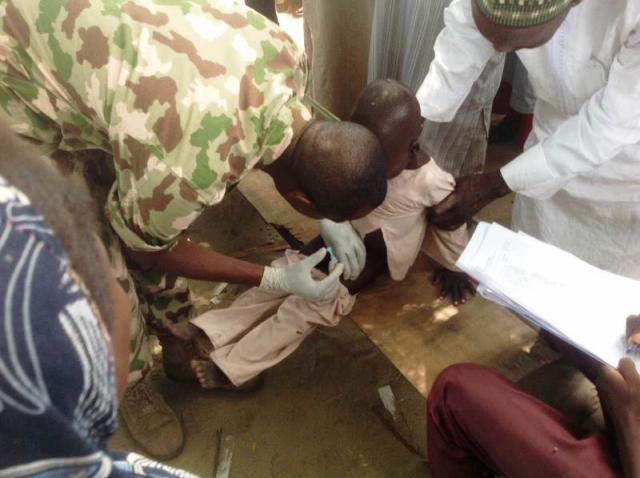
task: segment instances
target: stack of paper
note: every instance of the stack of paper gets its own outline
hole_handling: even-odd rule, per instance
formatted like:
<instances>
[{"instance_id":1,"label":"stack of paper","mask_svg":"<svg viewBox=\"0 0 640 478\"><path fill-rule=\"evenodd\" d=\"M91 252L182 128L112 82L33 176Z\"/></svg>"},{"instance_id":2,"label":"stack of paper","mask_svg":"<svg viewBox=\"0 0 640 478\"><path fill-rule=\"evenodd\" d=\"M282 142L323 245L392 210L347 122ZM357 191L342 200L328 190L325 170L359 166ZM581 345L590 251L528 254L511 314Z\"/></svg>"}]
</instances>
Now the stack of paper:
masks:
<instances>
[{"instance_id":1,"label":"stack of paper","mask_svg":"<svg viewBox=\"0 0 640 478\"><path fill-rule=\"evenodd\" d=\"M555 334L603 362L616 367L620 358L626 356L626 317L640 313L640 282L616 275L597 268L564 251L544 243L523 233L515 233L497 224L480 223L457 265L480 283L478 290L484 297L507 307L531 322ZM633 352L632 357L640 369L640 361Z\"/></svg>"}]
</instances>

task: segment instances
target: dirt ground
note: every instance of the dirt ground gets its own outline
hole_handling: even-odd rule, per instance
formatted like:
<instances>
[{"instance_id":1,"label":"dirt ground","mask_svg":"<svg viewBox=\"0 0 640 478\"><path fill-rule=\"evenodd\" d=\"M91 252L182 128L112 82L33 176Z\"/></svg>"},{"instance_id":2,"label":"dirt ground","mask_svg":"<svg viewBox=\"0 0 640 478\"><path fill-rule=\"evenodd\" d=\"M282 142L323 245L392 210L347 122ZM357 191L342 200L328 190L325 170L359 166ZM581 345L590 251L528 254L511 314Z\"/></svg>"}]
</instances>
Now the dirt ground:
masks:
<instances>
[{"instance_id":1,"label":"dirt ground","mask_svg":"<svg viewBox=\"0 0 640 478\"><path fill-rule=\"evenodd\" d=\"M178 384L159 377L157 383L170 405L181 417L188 436L184 452L168 464L191 471L204 477L213 476L218 428L224 435L233 434L235 442L230 477L428 477L426 465L395 438L371 408L380 403L376 388L390 384L398 402L412 428L414 438L424 452L425 400L399 373L349 319L345 319L337 328L320 330L288 359L267 373L264 388L250 395L242 396L204 392L194 384ZM123 425L112 443L113 448L136 449Z\"/></svg>"}]
</instances>

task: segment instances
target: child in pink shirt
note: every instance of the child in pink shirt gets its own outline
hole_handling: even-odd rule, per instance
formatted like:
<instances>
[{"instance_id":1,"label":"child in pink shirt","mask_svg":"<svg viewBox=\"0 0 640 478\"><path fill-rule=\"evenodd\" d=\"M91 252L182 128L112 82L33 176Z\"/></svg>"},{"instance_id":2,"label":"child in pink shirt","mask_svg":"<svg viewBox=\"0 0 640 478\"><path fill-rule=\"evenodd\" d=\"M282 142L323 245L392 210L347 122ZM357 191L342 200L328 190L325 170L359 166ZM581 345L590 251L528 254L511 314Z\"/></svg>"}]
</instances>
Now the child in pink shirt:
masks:
<instances>
[{"instance_id":1,"label":"child in pink shirt","mask_svg":"<svg viewBox=\"0 0 640 478\"><path fill-rule=\"evenodd\" d=\"M366 266L356 280L343 282L351 294L361 290L383 272L388 272L393 280L403 280L421 250L443 267L435 273L434 281L440 285L441 297L450 296L456 306L465 302L467 293L473 294L475 290L467 275L457 269L455 263L468 242L466 225L452 232L431 227L427 220L427 208L437 204L450 194L455 189L455 181L452 175L439 168L435 161L420 149L420 141L424 120L420 114L420 107L414 94L406 85L394 80L385 79L372 82L360 95L350 120L366 127L376 134L384 149L387 166L388 188L385 201L369 215L351 223L363 239L367 250ZM319 236L304 249L303 253L310 253L325 245Z\"/></svg>"}]
</instances>

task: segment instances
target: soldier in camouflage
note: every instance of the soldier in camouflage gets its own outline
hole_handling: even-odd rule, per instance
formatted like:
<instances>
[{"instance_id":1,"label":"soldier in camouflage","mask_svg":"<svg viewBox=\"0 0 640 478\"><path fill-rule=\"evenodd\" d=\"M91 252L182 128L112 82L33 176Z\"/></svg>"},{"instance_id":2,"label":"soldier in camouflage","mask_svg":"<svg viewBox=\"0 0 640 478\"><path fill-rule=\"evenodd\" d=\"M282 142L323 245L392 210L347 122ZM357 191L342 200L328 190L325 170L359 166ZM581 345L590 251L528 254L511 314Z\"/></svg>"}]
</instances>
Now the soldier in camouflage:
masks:
<instances>
[{"instance_id":1,"label":"soldier in camouflage","mask_svg":"<svg viewBox=\"0 0 640 478\"><path fill-rule=\"evenodd\" d=\"M185 278L228 282L281 289L319 301L336 295L340 268L323 281L313 281L309 272L324 255L323 250L294 268L276 269L236 260L189 242L182 234L206 207L221 202L229 184L239 180L250 169L259 168L271 175L279 192L300 212L319 219L326 243L337 247L349 277L355 277L364 263L363 247L347 221L364 215L381 203L387 190L381 149L373 134L355 124L315 121L303 101L307 75L305 56L282 30L259 14L231 0L0 0L0 116L44 155L91 150L101 150L114 167L115 179L103 208L113 238L107 243L112 263L129 298L132 313L131 382L121 408L132 435L150 455L166 459L180 452L184 440L179 422L143 374L149 368L147 326L164 338L167 323L188 319L193 311ZM189 378L188 355L163 342L164 371L173 378Z\"/></svg>"}]
</instances>

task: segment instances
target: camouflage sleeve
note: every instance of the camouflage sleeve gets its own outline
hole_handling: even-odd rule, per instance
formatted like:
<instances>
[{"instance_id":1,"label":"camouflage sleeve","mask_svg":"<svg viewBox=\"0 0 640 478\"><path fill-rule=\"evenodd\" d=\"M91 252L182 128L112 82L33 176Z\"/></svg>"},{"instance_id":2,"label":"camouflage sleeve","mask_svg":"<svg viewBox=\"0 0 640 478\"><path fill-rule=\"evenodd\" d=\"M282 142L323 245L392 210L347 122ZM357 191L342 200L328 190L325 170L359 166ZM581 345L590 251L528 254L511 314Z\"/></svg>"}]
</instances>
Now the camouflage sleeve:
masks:
<instances>
[{"instance_id":1,"label":"camouflage sleeve","mask_svg":"<svg viewBox=\"0 0 640 478\"><path fill-rule=\"evenodd\" d=\"M284 151L291 144L294 134L302 129L307 122L311 120L312 116L311 112L299 97L291 97L279 111L277 117L272 123L268 131L266 131L261 154L261 163L267 165L276 160Z\"/></svg>"},{"instance_id":2,"label":"camouflage sleeve","mask_svg":"<svg viewBox=\"0 0 640 478\"><path fill-rule=\"evenodd\" d=\"M116 168L116 183L110 193L106 210L112 226L121 239L133 250L156 251L172 247L184 230L188 228L206 206L217 204L223 199L228 185L239 180L257 163L268 164L277 159L290 144L295 132L301 129L311 118L311 113L298 96L284 97L284 104L276 102L268 107L276 109L272 114L265 113L269 108L264 104L259 114L253 113L252 121L243 121L222 113L216 116L209 113L200 116L178 109L183 118L195 118L195 123L188 121L181 127L182 137L174 146L170 144L177 129L169 128L170 134L152 126L154 121L168 117L165 113L145 118L135 111L116 119L117 111L112 116L113 132L111 148ZM154 132L152 138L163 147L158 147L153 141L143 142L135 138L132 129L147 129ZM139 138L143 136L139 131L135 134ZM128 131L124 135L117 131Z\"/></svg>"},{"instance_id":3,"label":"camouflage sleeve","mask_svg":"<svg viewBox=\"0 0 640 478\"><path fill-rule=\"evenodd\" d=\"M198 216L207 203L197 194L185 179L161 168L147 170L143 179L135 182L135 188L123 189L119 180L111 189L106 207L106 213L115 231L129 248L141 251L160 251L174 246L181 234Z\"/></svg>"},{"instance_id":4,"label":"camouflage sleeve","mask_svg":"<svg viewBox=\"0 0 640 478\"><path fill-rule=\"evenodd\" d=\"M248 108L247 112L251 113L258 121L254 119L247 124L249 130L255 135L258 148L256 152L261 164L267 165L276 160L290 144L296 132L301 130L312 118L311 111L304 102L304 97L308 76L308 64L306 55L298 50L292 42L285 47L281 46L282 50L277 57L268 62L264 72L260 72L252 80L255 86L263 90L265 103L257 108ZM264 57L269 57L269 50L264 48L263 53ZM249 73L256 74L255 70Z\"/></svg>"}]
</instances>

